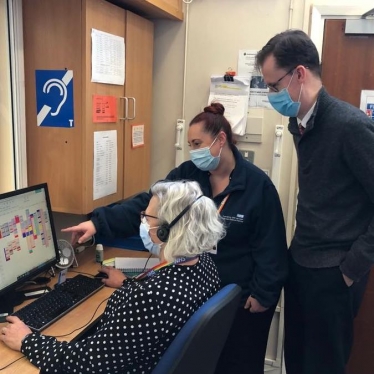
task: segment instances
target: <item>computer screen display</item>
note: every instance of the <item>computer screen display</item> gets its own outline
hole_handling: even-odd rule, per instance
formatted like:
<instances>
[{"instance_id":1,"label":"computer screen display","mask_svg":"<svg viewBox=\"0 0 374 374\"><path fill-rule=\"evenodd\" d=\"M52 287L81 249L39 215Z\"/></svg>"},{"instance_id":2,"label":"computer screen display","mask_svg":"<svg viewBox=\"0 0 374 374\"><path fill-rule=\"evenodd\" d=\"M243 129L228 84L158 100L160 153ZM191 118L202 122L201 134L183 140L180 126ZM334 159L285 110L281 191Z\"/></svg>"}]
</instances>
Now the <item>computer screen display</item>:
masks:
<instances>
[{"instance_id":1,"label":"computer screen display","mask_svg":"<svg viewBox=\"0 0 374 374\"><path fill-rule=\"evenodd\" d=\"M58 261L58 251L56 237L53 224L52 214L47 185L43 184L0 195L0 295L12 290L38 274L47 270Z\"/></svg>"}]
</instances>

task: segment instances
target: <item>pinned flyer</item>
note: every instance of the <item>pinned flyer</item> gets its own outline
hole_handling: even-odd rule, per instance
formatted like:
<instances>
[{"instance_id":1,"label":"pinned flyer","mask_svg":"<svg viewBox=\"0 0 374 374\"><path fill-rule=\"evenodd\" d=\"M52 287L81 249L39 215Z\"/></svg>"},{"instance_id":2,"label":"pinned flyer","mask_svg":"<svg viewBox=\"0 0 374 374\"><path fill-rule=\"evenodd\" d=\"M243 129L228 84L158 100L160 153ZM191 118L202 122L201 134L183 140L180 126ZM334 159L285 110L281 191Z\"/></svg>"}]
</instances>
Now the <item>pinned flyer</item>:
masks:
<instances>
[{"instance_id":1,"label":"pinned flyer","mask_svg":"<svg viewBox=\"0 0 374 374\"><path fill-rule=\"evenodd\" d=\"M208 106L213 102L220 102L225 108L225 116L230 123L234 134L241 136L245 134L247 118L248 107L250 87L250 78L248 77L233 76L231 81L226 81L223 76L212 76L211 79L209 100L208 101Z\"/></svg>"},{"instance_id":2,"label":"pinned flyer","mask_svg":"<svg viewBox=\"0 0 374 374\"><path fill-rule=\"evenodd\" d=\"M140 125L132 125L132 148L136 148L139 147L144 146L144 124Z\"/></svg>"}]
</instances>

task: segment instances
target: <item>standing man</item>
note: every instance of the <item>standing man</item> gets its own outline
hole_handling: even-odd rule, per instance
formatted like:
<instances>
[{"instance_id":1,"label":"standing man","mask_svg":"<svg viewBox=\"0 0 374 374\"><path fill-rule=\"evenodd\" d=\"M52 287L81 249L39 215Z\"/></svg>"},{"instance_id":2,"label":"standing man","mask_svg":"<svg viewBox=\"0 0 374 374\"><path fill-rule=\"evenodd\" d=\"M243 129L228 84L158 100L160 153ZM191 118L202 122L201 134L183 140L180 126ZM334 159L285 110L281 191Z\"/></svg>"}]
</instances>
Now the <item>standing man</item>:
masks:
<instances>
[{"instance_id":1,"label":"standing man","mask_svg":"<svg viewBox=\"0 0 374 374\"><path fill-rule=\"evenodd\" d=\"M287 374L344 374L353 341L353 320L358 310L367 281L370 268L374 261L374 122L356 107L330 96L322 84L318 51L310 38L301 30L289 30L272 37L257 55L256 61L269 88L269 101L280 114L290 117L288 129L292 133L298 157L298 173L299 191L296 217L297 225L289 251L289 279L285 288L285 358Z\"/></svg>"}]
</instances>

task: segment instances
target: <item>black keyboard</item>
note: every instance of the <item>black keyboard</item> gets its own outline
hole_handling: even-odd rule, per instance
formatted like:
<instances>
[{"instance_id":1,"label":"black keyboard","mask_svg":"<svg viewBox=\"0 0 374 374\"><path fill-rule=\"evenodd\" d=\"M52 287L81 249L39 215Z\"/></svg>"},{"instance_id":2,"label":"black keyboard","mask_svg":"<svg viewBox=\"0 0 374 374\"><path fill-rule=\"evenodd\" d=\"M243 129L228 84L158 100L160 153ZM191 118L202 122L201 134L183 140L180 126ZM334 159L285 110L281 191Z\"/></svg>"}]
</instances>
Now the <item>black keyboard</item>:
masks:
<instances>
[{"instance_id":1,"label":"black keyboard","mask_svg":"<svg viewBox=\"0 0 374 374\"><path fill-rule=\"evenodd\" d=\"M69 278L60 285L56 285L54 289L12 314L13 315L18 317L34 331L41 331L75 307L104 286L100 279L92 278L79 274L73 278Z\"/></svg>"}]
</instances>

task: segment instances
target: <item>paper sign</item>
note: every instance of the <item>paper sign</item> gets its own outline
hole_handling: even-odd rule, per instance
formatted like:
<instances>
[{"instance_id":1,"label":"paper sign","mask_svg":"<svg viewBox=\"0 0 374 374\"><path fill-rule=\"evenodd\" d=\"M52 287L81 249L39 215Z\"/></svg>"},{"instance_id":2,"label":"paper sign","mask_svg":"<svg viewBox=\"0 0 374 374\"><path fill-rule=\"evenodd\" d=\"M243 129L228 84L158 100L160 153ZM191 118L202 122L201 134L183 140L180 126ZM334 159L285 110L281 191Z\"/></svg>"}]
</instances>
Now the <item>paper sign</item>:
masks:
<instances>
[{"instance_id":1,"label":"paper sign","mask_svg":"<svg viewBox=\"0 0 374 374\"><path fill-rule=\"evenodd\" d=\"M117 122L117 104L116 97L112 96L93 95L93 106L92 104L93 112L93 123L106 123Z\"/></svg>"},{"instance_id":2,"label":"paper sign","mask_svg":"<svg viewBox=\"0 0 374 374\"><path fill-rule=\"evenodd\" d=\"M144 146L144 124L140 125L132 125L132 148L136 148L139 147Z\"/></svg>"},{"instance_id":3,"label":"paper sign","mask_svg":"<svg viewBox=\"0 0 374 374\"><path fill-rule=\"evenodd\" d=\"M224 81L224 77L220 76L211 76L210 93L208 103L209 105L214 101L222 104L225 108L225 117L227 118L231 125L233 133L241 136L245 134L247 118L249 95L249 91L250 81L249 77L241 77L237 76L233 77L233 81Z\"/></svg>"},{"instance_id":4,"label":"paper sign","mask_svg":"<svg viewBox=\"0 0 374 374\"><path fill-rule=\"evenodd\" d=\"M112 130L110 131L100 131L94 132L94 159L93 182L93 199L95 200L113 194L117 192L117 130Z\"/></svg>"},{"instance_id":5,"label":"paper sign","mask_svg":"<svg viewBox=\"0 0 374 374\"><path fill-rule=\"evenodd\" d=\"M92 29L92 53L91 60L92 74L91 81L94 82L120 85L124 85L125 79L125 45L124 38L122 37L111 34L94 29Z\"/></svg>"}]
</instances>

